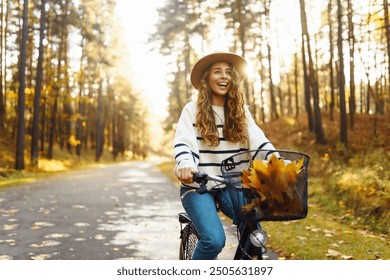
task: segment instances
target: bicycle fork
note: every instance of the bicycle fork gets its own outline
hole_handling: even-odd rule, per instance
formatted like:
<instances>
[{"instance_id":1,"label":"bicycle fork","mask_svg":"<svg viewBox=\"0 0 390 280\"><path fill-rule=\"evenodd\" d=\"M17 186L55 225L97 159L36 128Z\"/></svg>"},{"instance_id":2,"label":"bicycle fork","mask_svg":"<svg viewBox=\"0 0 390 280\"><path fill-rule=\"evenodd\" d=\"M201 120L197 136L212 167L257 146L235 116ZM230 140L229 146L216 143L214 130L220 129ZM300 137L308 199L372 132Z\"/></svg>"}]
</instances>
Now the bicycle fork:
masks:
<instances>
[{"instance_id":1,"label":"bicycle fork","mask_svg":"<svg viewBox=\"0 0 390 280\"><path fill-rule=\"evenodd\" d=\"M236 260L255 259L263 259L263 254L267 251L265 246L268 240L267 234L262 230L259 223L247 223L243 222L237 227L239 242L234 259Z\"/></svg>"}]
</instances>

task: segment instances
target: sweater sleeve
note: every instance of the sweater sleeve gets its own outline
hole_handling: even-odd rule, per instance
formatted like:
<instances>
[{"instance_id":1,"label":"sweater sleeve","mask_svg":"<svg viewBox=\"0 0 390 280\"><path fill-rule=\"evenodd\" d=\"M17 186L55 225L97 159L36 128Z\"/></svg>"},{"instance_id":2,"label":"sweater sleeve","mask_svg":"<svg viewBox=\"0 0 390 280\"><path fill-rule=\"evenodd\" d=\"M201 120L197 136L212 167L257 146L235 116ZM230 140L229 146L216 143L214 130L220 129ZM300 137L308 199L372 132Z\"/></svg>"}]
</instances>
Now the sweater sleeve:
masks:
<instances>
[{"instance_id":1,"label":"sweater sleeve","mask_svg":"<svg viewBox=\"0 0 390 280\"><path fill-rule=\"evenodd\" d=\"M192 103L188 103L183 109L176 128L174 139L174 155L176 163L174 170L175 175L178 167L192 167L196 170L199 163L199 149L197 143L197 139L195 129L196 105Z\"/></svg>"},{"instance_id":2,"label":"sweater sleeve","mask_svg":"<svg viewBox=\"0 0 390 280\"><path fill-rule=\"evenodd\" d=\"M265 135L264 133L256 123L247 107L245 107L246 114L248 122L249 145L249 149L252 150L265 150L260 152L253 155L253 159L256 157L266 160L270 154L275 153L275 148Z\"/></svg>"}]
</instances>

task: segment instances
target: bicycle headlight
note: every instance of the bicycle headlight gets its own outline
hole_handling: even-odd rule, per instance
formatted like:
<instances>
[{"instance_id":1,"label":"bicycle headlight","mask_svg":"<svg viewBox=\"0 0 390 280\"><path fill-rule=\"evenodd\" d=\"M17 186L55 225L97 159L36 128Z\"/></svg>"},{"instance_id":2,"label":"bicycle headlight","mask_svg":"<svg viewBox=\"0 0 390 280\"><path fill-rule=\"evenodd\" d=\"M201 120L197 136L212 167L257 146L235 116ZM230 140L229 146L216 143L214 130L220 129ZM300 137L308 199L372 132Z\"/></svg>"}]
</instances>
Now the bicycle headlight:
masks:
<instances>
[{"instance_id":1,"label":"bicycle headlight","mask_svg":"<svg viewBox=\"0 0 390 280\"><path fill-rule=\"evenodd\" d=\"M268 240L268 236L267 235L263 230L258 229L252 232L251 232L250 236L250 240L253 245L258 248L263 247L267 244Z\"/></svg>"}]
</instances>

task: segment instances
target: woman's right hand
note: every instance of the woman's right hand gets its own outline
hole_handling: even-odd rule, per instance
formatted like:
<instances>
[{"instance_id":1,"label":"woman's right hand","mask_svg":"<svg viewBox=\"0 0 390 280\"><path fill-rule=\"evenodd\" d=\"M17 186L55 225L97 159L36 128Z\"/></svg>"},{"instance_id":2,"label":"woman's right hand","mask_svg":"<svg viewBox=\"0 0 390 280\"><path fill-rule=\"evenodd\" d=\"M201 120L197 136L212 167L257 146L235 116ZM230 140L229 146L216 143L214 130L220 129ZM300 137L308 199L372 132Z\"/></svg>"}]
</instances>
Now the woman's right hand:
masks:
<instances>
[{"instance_id":1,"label":"woman's right hand","mask_svg":"<svg viewBox=\"0 0 390 280\"><path fill-rule=\"evenodd\" d=\"M191 184L193 181L193 174L194 174L199 171L197 170L192 167L186 166L182 166L184 167L178 167L176 170L176 175L178 179L182 182L186 184Z\"/></svg>"}]
</instances>

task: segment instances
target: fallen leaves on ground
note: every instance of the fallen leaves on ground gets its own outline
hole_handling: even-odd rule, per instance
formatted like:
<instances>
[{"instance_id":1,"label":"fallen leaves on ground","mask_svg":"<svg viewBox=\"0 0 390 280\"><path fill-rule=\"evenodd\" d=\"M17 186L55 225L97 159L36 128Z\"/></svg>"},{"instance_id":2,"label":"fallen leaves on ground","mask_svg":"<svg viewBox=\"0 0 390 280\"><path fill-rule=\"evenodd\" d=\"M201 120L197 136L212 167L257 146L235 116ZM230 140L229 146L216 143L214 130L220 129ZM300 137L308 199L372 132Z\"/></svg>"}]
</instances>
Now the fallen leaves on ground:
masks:
<instances>
[{"instance_id":1,"label":"fallen leaves on ground","mask_svg":"<svg viewBox=\"0 0 390 280\"><path fill-rule=\"evenodd\" d=\"M326 257L333 259L340 259L347 260L351 260L354 258L351 256L345 255L341 253L338 251L332 249L328 249L328 251L326 255Z\"/></svg>"}]
</instances>

